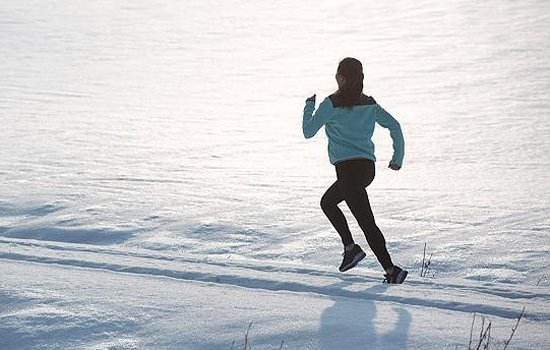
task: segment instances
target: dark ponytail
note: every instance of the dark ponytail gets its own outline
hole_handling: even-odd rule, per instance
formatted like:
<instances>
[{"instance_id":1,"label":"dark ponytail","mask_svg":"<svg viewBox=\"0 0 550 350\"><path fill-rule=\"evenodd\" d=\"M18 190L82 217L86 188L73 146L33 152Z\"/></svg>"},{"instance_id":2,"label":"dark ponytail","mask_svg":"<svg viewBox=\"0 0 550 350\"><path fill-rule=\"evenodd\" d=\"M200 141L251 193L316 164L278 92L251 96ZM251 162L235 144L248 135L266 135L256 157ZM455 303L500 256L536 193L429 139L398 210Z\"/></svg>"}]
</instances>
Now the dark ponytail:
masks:
<instances>
[{"instance_id":1,"label":"dark ponytail","mask_svg":"<svg viewBox=\"0 0 550 350\"><path fill-rule=\"evenodd\" d=\"M333 98L338 106L341 107L352 108L356 102L360 99L363 91L363 80L364 78L362 65L360 61L354 58L347 57L340 62L337 71L337 73L345 78L345 84L341 87L338 90L333 96Z\"/></svg>"}]
</instances>

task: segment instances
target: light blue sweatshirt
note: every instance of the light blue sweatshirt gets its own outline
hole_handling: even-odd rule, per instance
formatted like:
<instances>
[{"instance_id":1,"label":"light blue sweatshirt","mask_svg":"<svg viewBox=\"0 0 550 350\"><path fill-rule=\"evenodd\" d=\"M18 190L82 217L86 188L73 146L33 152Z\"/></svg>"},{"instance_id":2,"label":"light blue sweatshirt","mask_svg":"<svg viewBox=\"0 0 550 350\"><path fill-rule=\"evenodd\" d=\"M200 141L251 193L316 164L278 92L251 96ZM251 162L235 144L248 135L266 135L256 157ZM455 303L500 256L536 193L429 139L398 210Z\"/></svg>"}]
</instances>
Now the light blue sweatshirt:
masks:
<instances>
[{"instance_id":1,"label":"light blue sweatshirt","mask_svg":"<svg viewBox=\"0 0 550 350\"><path fill-rule=\"evenodd\" d=\"M390 114L381 107L369 96L364 104L355 105L350 109L342 107L334 107L330 97L326 97L315 112L315 102L307 100L303 115L303 133L306 139L314 136L324 124L326 134L328 138L328 150L330 162L335 164L341 161L356 158L365 158L376 161L374 144L371 139L374 131L375 122L390 130L390 134L393 142L393 156L390 163L402 166L404 154L404 140L400 125Z\"/></svg>"}]
</instances>

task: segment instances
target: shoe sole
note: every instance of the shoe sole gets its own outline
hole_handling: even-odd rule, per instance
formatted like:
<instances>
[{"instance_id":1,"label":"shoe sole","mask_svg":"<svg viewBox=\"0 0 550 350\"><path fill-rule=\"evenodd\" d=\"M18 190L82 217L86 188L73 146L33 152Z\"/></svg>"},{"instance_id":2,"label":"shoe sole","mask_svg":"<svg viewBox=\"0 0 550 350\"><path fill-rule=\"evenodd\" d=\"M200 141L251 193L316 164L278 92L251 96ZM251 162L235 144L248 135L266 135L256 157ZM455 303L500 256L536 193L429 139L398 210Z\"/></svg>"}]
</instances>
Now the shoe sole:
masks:
<instances>
[{"instance_id":1,"label":"shoe sole","mask_svg":"<svg viewBox=\"0 0 550 350\"><path fill-rule=\"evenodd\" d=\"M366 257L366 253L363 251L355 256L352 262L349 264L340 269L341 272L345 272L345 271L349 270L357 265L362 259Z\"/></svg>"}]
</instances>

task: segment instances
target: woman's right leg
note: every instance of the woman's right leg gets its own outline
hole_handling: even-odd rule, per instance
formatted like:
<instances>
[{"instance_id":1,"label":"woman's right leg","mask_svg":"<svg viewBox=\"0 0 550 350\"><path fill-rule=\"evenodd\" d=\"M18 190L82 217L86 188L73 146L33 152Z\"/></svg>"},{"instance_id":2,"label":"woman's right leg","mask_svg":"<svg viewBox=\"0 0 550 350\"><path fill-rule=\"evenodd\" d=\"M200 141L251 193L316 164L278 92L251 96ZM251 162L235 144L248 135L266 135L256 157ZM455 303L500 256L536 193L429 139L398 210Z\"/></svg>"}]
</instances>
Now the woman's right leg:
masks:
<instances>
[{"instance_id":1,"label":"woman's right leg","mask_svg":"<svg viewBox=\"0 0 550 350\"><path fill-rule=\"evenodd\" d=\"M354 216L365 235L368 244L382 266L386 270L391 269L393 265L392 261L387 249L385 239L382 233L376 224L374 217L365 188L371 183L375 175L375 166L373 161L365 160L355 160L343 162L337 165L338 180L340 192L345 199L347 205Z\"/></svg>"},{"instance_id":2,"label":"woman's right leg","mask_svg":"<svg viewBox=\"0 0 550 350\"><path fill-rule=\"evenodd\" d=\"M357 188L347 193L346 203L356 219L366 238L368 244L382 266L386 271L394 266L387 249L385 239L381 231L376 224L373 213L371 208L366 190L362 188Z\"/></svg>"}]
</instances>

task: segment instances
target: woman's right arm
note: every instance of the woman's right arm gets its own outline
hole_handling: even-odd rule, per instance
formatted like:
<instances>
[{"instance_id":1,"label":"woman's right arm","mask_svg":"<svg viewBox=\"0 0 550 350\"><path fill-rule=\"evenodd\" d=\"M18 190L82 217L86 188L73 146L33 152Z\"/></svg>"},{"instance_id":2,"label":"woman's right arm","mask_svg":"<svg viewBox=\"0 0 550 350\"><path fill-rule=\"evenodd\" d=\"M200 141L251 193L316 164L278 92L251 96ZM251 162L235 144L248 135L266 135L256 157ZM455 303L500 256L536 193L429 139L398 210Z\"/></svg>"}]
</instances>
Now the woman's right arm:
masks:
<instances>
[{"instance_id":1,"label":"woman's right arm","mask_svg":"<svg viewBox=\"0 0 550 350\"><path fill-rule=\"evenodd\" d=\"M398 121L394 118L386 111L378 105L376 107L376 112L375 116L376 122L385 128L389 129L390 133L393 143L393 147L394 153L391 161L390 162L390 167L395 170L397 170L402 166L404 155L404 139L401 127ZM392 167L392 164L399 166L397 167Z\"/></svg>"},{"instance_id":2,"label":"woman's right arm","mask_svg":"<svg viewBox=\"0 0 550 350\"><path fill-rule=\"evenodd\" d=\"M305 104L303 116L303 133L305 138L309 138L313 137L324 124L330 119L333 114L334 110L332 103L329 98L325 98L321 103L316 111L314 113L315 107L315 103L314 99L308 99Z\"/></svg>"}]
</instances>

